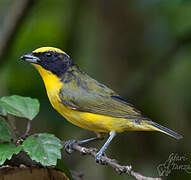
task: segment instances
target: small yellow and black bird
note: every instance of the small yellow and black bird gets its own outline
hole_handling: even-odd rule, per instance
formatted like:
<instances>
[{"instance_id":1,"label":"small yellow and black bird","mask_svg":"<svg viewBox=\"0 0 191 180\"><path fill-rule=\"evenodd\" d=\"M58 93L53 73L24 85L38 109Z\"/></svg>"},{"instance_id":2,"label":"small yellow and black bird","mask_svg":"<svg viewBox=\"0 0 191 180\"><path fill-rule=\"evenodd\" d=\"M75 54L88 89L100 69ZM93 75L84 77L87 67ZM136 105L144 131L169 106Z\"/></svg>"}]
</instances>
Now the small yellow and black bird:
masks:
<instances>
[{"instance_id":1,"label":"small yellow and black bird","mask_svg":"<svg viewBox=\"0 0 191 180\"><path fill-rule=\"evenodd\" d=\"M109 137L106 142L97 154L96 157L96 161L101 163L101 157L116 134L126 131L159 131L178 139L182 138L182 136L173 131L158 124L142 116L140 112L131 104L122 98L112 90L92 78L82 71L80 69L68 55L60 49L51 47L41 47L28 54L21 56L21 59L32 63L39 72L44 82L49 99L53 107L63 116L69 121L77 126L93 131L98 135L101 133L109 133ZM82 144L99 138L97 137L79 141ZM68 146L71 146L74 141L69 141Z\"/></svg>"}]
</instances>

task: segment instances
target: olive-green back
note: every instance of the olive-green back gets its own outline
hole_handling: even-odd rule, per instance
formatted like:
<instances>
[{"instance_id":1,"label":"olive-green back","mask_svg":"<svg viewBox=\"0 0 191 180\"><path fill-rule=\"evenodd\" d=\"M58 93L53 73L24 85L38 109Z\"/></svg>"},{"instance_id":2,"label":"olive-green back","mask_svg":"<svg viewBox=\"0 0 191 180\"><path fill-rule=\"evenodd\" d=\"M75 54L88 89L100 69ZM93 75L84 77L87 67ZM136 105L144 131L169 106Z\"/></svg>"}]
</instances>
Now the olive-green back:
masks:
<instances>
[{"instance_id":1,"label":"olive-green back","mask_svg":"<svg viewBox=\"0 0 191 180\"><path fill-rule=\"evenodd\" d=\"M63 86L60 91L59 96L63 104L67 105L69 108L80 111L93 113L103 115L115 117L125 118L132 119L142 119L140 112L136 110L133 106L126 101L120 98L115 92L104 85L100 83L93 79L83 72L75 65L75 66L70 67L66 73L64 75L61 80L63 82Z\"/></svg>"}]
</instances>

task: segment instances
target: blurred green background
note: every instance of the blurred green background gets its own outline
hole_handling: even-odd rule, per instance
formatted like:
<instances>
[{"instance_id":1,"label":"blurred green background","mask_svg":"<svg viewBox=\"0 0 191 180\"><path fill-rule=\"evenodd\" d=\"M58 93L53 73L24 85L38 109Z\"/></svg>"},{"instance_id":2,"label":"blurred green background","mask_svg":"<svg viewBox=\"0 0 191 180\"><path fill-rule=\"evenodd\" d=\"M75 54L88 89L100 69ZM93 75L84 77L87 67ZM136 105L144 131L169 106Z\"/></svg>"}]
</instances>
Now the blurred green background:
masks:
<instances>
[{"instance_id":1,"label":"blurred green background","mask_svg":"<svg viewBox=\"0 0 191 180\"><path fill-rule=\"evenodd\" d=\"M76 0L22 0L0 0L0 97L15 94L34 97L39 99L41 104L41 111L32 123L32 132L49 132L64 140L75 139L83 139L94 136L94 134L69 123L54 110L49 103L43 83L37 71L29 64L20 60L20 56L42 46L51 46L60 48L70 55L75 62L86 72L91 76L110 87L133 104L147 116L153 120L183 135L184 139L178 141L161 133L153 132L128 132L118 135L112 142L107 152L108 157L116 158L121 164L131 164L136 171L148 176L158 176L157 166L165 162L171 153L177 153L188 158L186 162L179 162L179 164L191 164L191 145L189 140L191 129L191 32L191 0L124 0L118 1L110 0L84 1ZM110 167L97 165L91 157L79 155L78 152L71 155L64 154L64 160L70 169L84 173L84 179L98 180L133 179L124 175L119 175ZM182 170L177 170L170 173L166 179L191 179L191 175ZM89 145L99 148L104 142L97 142ZM24 11L20 20L16 19L20 11ZM19 121L18 126L22 128L25 121ZM13 26L17 20L17 26ZM12 33L8 31L12 28Z\"/></svg>"}]
</instances>

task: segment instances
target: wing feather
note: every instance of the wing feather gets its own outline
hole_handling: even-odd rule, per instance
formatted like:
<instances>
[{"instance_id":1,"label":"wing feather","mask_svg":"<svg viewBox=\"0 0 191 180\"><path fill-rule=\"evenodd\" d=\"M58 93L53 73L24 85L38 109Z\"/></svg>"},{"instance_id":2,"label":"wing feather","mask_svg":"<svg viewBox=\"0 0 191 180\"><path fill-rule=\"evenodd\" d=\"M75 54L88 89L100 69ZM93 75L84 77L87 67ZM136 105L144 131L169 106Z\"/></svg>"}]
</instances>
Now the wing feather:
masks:
<instances>
[{"instance_id":1,"label":"wing feather","mask_svg":"<svg viewBox=\"0 0 191 180\"><path fill-rule=\"evenodd\" d=\"M88 76L83 74L84 75L76 80L76 78L70 79L72 80L68 83L64 83L64 84L60 91L59 95L61 102L70 108L73 109L80 111L93 113L103 115L115 117L128 118L133 119L140 118L141 116L140 112L135 109L131 104L121 98L113 91L104 85L100 83Z\"/></svg>"}]
</instances>

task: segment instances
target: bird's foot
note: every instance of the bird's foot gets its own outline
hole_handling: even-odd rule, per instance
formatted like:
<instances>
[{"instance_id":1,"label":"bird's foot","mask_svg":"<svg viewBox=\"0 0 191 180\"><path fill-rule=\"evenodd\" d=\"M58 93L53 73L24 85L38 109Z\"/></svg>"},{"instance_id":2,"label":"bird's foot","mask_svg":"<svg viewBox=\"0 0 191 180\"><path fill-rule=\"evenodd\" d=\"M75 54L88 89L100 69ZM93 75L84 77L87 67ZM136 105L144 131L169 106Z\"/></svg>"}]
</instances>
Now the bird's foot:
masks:
<instances>
[{"instance_id":1,"label":"bird's foot","mask_svg":"<svg viewBox=\"0 0 191 180\"><path fill-rule=\"evenodd\" d=\"M64 143L64 148L66 152L70 154L74 152L74 149L73 151L72 146L73 144L79 142L76 140L69 140Z\"/></svg>"},{"instance_id":2,"label":"bird's foot","mask_svg":"<svg viewBox=\"0 0 191 180\"><path fill-rule=\"evenodd\" d=\"M103 159L102 157L107 155L104 153L99 153L99 151L96 155L95 159L96 163L103 165L106 165L106 163Z\"/></svg>"}]
</instances>

